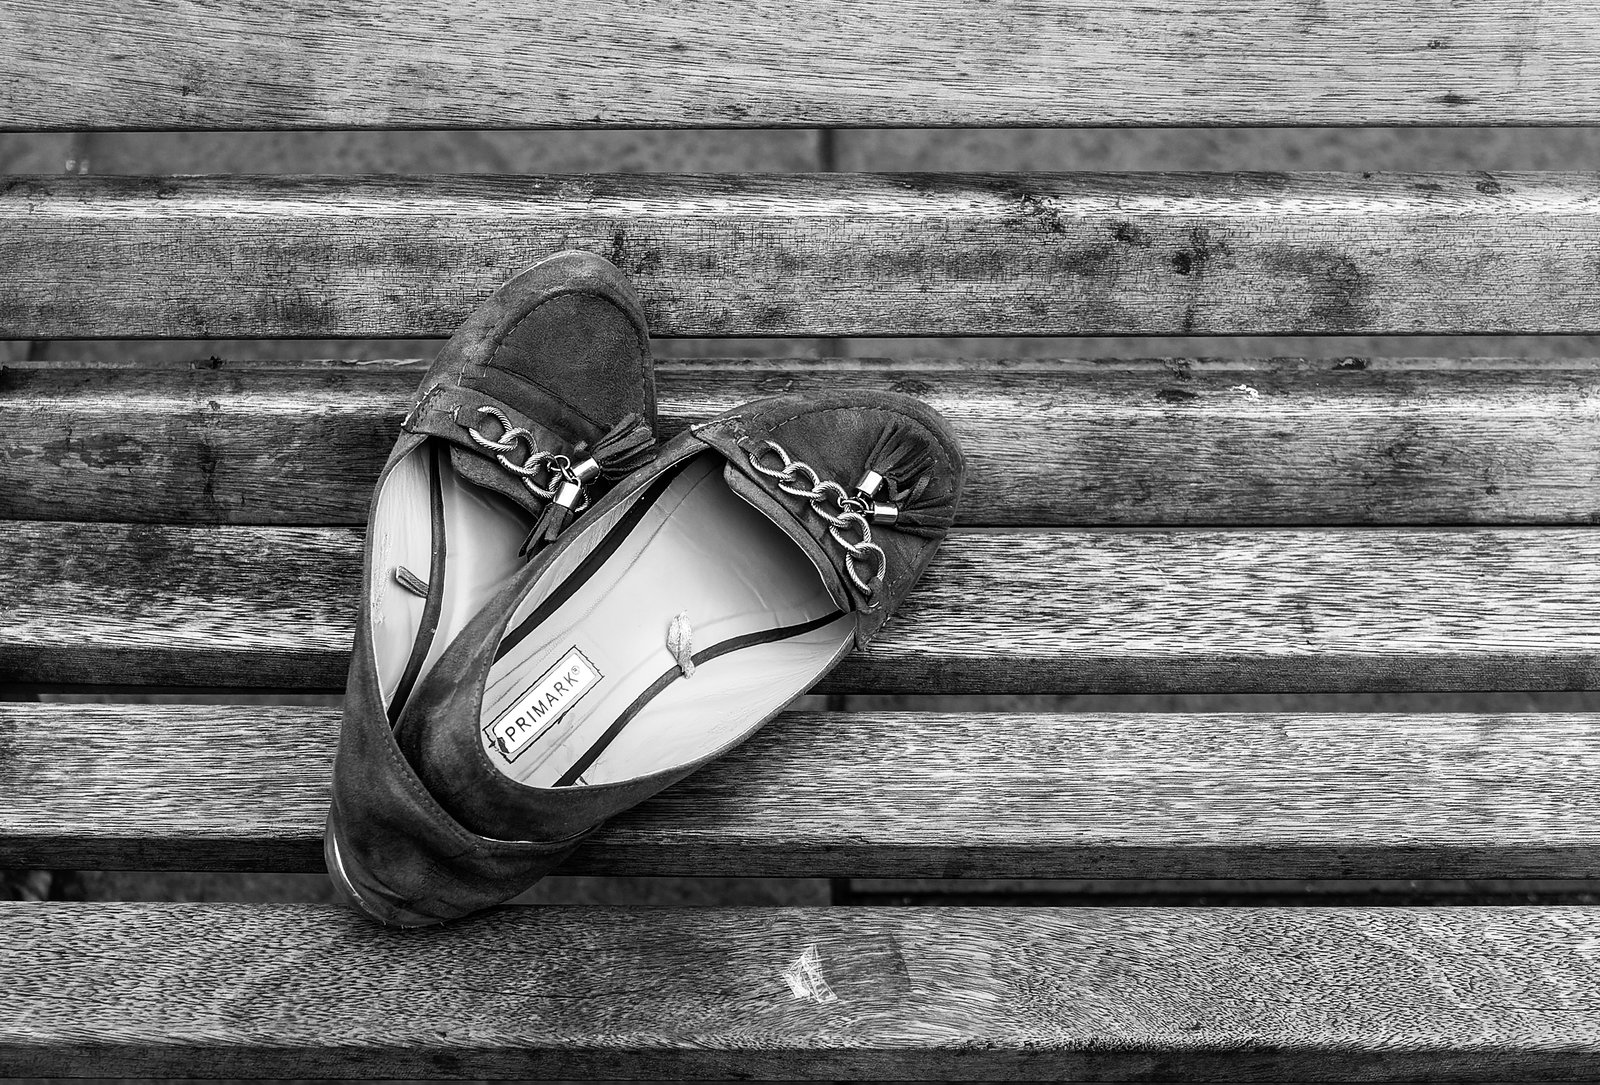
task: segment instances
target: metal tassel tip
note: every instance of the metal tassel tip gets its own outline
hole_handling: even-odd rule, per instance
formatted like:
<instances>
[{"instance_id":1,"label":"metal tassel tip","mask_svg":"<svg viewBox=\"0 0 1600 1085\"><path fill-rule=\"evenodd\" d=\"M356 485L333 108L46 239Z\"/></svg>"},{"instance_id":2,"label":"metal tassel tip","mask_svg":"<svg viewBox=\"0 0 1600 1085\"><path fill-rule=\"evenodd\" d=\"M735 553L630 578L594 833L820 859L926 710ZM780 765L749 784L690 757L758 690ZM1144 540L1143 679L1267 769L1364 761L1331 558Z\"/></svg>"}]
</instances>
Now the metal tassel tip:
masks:
<instances>
[{"instance_id":1,"label":"metal tassel tip","mask_svg":"<svg viewBox=\"0 0 1600 1085\"><path fill-rule=\"evenodd\" d=\"M572 510L577 505L582 493L582 483L568 479L563 481L551 500L551 504L566 510Z\"/></svg>"},{"instance_id":2,"label":"metal tassel tip","mask_svg":"<svg viewBox=\"0 0 1600 1085\"><path fill-rule=\"evenodd\" d=\"M883 487L886 481L884 476L873 470L868 470L855 485L855 492L865 500L871 501Z\"/></svg>"}]
</instances>

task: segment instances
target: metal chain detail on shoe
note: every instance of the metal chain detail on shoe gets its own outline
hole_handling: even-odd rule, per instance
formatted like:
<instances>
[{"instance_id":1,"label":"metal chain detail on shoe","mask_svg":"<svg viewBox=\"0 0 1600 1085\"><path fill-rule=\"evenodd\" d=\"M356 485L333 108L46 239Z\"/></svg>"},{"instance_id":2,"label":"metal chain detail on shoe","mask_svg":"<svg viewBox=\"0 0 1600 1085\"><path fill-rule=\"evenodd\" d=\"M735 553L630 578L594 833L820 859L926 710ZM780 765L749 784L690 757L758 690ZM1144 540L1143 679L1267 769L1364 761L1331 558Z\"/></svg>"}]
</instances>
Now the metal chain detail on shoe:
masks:
<instances>
[{"instance_id":1,"label":"metal chain detail on shoe","mask_svg":"<svg viewBox=\"0 0 1600 1085\"><path fill-rule=\"evenodd\" d=\"M829 524L828 535L846 552L846 572L858 590L871 597L882 583L887 561L885 551L872 540L871 526L866 516L871 510L870 502L851 495L837 482L821 478L815 470L803 461L795 460L776 442L767 439L757 449L746 453L752 468L776 482L779 489L786 493L807 499L813 512ZM876 557L870 577L863 579L860 568L869 554ZM782 466L774 468L762 462L763 455L770 452ZM853 541L844 534L846 529L852 529L860 536Z\"/></svg>"},{"instance_id":2,"label":"metal chain detail on shoe","mask_svg":"<svg viewBox=\"0 0 1600 1085\"><path fill-rule=\"evenodd\" d=\"M475 408L479 414L493 419L501 426L499 438L490 438L473 426L465 426L469 437L481 447L494 453L499 464L518 477L529 491L545 501L554 499L562 484L582 487L586 480L577 473L570 457L536 449L533 434L526 428L515 426L505 413L493 405L483 405ZM583 493L572 507L574 514L584 511L590 503L587 494ZM519 445L526 445L526 450L520 463L509 458L508 454L515 452ZM532 480L541 473L547 474L548 486L540 486Z\"/></svg>"}]
</instances>

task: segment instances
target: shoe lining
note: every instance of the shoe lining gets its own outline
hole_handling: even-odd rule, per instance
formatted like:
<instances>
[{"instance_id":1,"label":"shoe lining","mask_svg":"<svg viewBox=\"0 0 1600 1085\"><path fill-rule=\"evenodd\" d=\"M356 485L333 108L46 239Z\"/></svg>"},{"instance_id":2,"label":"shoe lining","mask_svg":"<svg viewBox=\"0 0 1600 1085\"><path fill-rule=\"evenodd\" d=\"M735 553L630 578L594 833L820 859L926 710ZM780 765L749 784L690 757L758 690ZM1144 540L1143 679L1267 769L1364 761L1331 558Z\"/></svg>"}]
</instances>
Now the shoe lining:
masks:
<instances>
[{"instance_id":1,"label":"shoe lining","mask_svg":"<svg viewBox=\"0 0 1600 1085\"><path fill-rule=\"evenodd\" d=\"M414 572L404 565L394 566L393 578L415 596L420 586L424 600L424 609L408 660L388 705L388 716L392 726L421 673L434 642L446 580L447 534L444 525L443 493L439 468L439 451L435 442L428 442L430 538L432 552L427 570L428 580L419 585Z\"/></svg>"},{"instance_id":2,"label":"shoe lining","mask_svg":"<svg viewBox=\"0 0 1600 1085\"><path fill-rule=\"evenodd\" d=\"M430 438L395 465L383 485L370 530L375 533L370 591L372 606L371 624L379 684L391 721L397 716L415 682L432 669L452 639L523 564L519 551L533 518L505 497L465 480L455 470L441 443ZM399 568L427 576L427 598L416 596L395 579Z\"/></svg>"},{"instance_id":3,"label":"shoe lining","mask_svg":"<svg viewBox=\"0 0 1600 1085\"><path fill-rule=\"evenodd\" d=\"M836 607L811 560L776 525L727 487L722 457L710 452L689 459L642 494L597 546L555 583L503 640L489 673L479 726L488 761L515 782L538 787L596 784L635 778L694 761L733 741L809 687L849 642L854 623ZM684 615L692 646L669 647L669 629Z\"/></svg>"}]
</instances>

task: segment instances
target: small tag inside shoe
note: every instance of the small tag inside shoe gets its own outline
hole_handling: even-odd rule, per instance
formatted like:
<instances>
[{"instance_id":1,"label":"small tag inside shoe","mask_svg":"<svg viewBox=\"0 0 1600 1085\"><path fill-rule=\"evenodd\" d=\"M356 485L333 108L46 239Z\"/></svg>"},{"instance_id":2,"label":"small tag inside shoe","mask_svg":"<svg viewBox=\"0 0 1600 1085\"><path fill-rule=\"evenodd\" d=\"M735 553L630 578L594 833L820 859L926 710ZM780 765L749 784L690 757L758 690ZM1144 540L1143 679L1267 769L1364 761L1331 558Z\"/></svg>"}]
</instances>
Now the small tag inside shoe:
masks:
<instances>
[{"instance_id":1,"label":"small tag inside shoe","mask_svg":"<svg viewBox=\"0 0 1600 1085\"><path fill-rule=\"evenodd\" d=\"M604 676L575 646L567 652L556 665L548 670L510 706L485 728L491 743L508 762L512 762L541 738Z\"/></svg>"}]
</instances>

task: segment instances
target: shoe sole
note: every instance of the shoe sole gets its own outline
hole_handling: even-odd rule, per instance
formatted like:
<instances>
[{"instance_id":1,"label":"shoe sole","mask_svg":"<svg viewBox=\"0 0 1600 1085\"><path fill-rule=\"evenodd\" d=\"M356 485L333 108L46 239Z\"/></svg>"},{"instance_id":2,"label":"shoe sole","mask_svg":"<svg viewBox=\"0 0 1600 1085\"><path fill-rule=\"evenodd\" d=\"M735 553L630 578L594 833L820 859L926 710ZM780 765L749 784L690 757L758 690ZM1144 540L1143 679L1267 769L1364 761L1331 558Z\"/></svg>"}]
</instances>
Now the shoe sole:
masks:
<instances>
[{"instance_id":1,"label":"shoe sole","mask_svg":"<svg viewBox=\"0 0 1600 1085\"><path fill-rule=\"evenodd\" d=\"M374 901L360 892L349 872L336 830L330 817L324 840L325 863L336 891L343 903L386 927L413 928L440 925L444 920Z\"/></svg>"}]
</instances>

